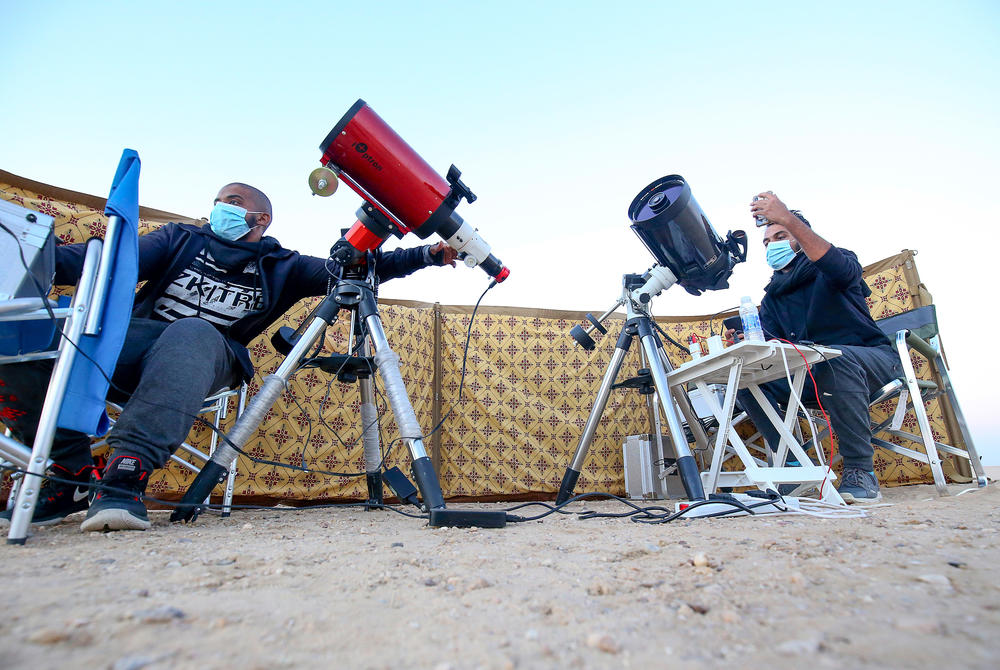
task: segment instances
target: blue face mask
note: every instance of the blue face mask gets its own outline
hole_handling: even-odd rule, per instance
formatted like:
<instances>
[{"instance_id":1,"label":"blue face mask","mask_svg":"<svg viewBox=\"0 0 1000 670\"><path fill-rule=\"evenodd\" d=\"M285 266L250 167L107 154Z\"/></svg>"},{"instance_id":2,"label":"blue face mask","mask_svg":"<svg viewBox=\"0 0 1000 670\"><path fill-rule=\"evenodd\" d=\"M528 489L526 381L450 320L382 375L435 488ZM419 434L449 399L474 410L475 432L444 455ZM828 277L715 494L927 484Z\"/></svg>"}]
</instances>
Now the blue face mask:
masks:
<instances>
[{"instance_id":1,"label":"blue face mask","mask_svg":"<svg viewBox=\"0 0 1000 670\"><path fill-rule=\"evenodd\" d=\"M791 244L789 240L783 240L768 244L766 251L766 260L769 266L776 271L785 268L795 257L797 253L791 248Z\"/></svg>"},{"instance_id":2,"label":"blue face mask","mask_svg":"<svg viewBox=\"0 0 1000 670\"><path fill-rule=\"evenodd\" d=\"M237 240L245 236L251 229L245 218L248 213L246 209L235 205L219 202L214 207L209 218L211 229L218 236L231 241Z\"/></svg>"}]
</instances>

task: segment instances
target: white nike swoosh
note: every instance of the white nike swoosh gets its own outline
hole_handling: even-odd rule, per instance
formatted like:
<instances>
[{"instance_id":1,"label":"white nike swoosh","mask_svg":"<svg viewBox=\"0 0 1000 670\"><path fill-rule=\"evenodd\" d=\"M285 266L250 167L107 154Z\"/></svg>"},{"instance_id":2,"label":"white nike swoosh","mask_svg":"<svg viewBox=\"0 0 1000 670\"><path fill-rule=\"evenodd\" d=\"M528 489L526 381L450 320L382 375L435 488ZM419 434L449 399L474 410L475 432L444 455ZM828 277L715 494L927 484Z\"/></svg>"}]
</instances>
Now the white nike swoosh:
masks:
<instances>
[{"instance_id":1,"label":"white nike swoosh","mask_svg":"<svg viewBox=\"0 0 1000 670\"><path fill-rule=\"evenodd\" d=\"M73 496L73 502L78 502L82 500L87 498L89 494L89 490L85 488L78 487L74 489Z\"/></svg>"}]
</instances>

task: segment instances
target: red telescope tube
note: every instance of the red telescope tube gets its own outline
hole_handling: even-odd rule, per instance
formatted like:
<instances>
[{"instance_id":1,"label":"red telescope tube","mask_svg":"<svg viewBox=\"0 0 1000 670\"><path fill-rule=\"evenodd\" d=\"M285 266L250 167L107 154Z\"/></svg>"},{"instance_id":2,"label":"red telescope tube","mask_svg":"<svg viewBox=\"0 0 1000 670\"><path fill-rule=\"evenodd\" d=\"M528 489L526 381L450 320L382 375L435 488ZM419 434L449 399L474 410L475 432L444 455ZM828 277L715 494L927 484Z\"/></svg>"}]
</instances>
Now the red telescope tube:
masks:
<instances>
[{"instance_id":1,"label":"red telescope tube","mask_svg":"<svg viewBox=\"0 0 1000 670\"><path fill-rule=\"evenodd\" d=\"M440 176L389 126L362 100L358 100L330 132L320 146L323 153L321 161L324 165L332 164L349 176L348 185L356 190L360 187L362 197L369 196L393 215L402 226L400 232L418 231L450 193L449 184Z\"/></svg>"},{"instance_id":2,"label":"red telescope tube","mask_svg":"<svg viewBox=\"0 0 1000 670\"><path fill-rule=\"evenodd\" d=\"M479 265L499 282L509 276L509 271L490 251L489 245L454 211L463 196L471 203L477 198L459 179L461 174L453 165L447 179L443 178L362 100L358 100L338 122L319 146L323 153L321 163L339 173L341 179L367 202L359 211L359 218L343 238L360 253L377 249L391 233L401 237L411 231L423 240L436 233L465 256L467 264Z\"/></svg>"}]
</instances>

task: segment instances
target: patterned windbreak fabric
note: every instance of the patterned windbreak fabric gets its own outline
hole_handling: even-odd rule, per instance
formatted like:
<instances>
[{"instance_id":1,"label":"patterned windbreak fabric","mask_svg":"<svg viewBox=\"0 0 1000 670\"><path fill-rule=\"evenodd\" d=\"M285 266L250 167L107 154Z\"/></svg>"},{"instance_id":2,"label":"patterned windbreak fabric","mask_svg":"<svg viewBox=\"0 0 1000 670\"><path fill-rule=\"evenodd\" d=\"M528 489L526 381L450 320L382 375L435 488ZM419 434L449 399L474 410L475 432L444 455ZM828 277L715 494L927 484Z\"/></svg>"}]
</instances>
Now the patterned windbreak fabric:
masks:
<instances>
[{"instance_id":1,"label":"patterned windbreak fabric","mask_svg":"<svg viewBox=\"0 0 1000 670\"><path fill-rule=\"evenodd\" d=\"M447 414L441 429L426 439L446 497L484 500L553 497L579 439L614 346L622 318L612 316L594 351L584 351L567 335L573 324L587 324L581 312L511 308L481 308L473 324L464 387L459 398L462 355L472 307L385 300L380 305L380 314L392 347L400 356L404 380L421 426L427 431ZM239 458L236 502L272 501L299 502L366 498L365 479L337 474L364 471L357 385L342 384L319 370L302 370L291 381L244 449L255 458L285 463L304 469L292 470ZM576 490L624 494L622 446L626 436L649 432L644 397L632 390L614 390L599 425ZM104 232L103 199L47 186L0 171L0 197L56 217L56 233L64 242L79 242ZM912 251L906 251L864 268L872 294L867 302L876 320L932 302L917 274ZM262 376L274 371L283 358L270 346L270 334L280 326L298 326L319 299L301 301L248 346L257 372L248 391L257 392ZM876 449L875 470L886 485L932 482L929 468L903 456ZM390 449L387 463L408 471L410 459L382 396L377 394L383 450ZM179 498L195 475L173 462L151 476L150 496ZM665 317L656 319L675 340L710 333L709 317ZM952 412L932 401L928 412L936 440L951 444L956 434ZM140 212L140 235L168 221L194 222L188 218L143 208ZM328 351L347 351L347 317L327 332ZM623 364L620 380L633 375L641 365L637 345L633 345ZM211 431L197 423L188 441L197 446L207 446ZM931 379L930 365L916 353L912 357L918 376ZM667 343L667 352L676 366L687 356ZM886 402L876 408L874 417L885 417L896 405ZM946 473L965 482L946 457ZM903 428L914 432L915 420L910 412ZM718 315L711 327L718 333L724 315Z\"/></svg>"}]
</instances>

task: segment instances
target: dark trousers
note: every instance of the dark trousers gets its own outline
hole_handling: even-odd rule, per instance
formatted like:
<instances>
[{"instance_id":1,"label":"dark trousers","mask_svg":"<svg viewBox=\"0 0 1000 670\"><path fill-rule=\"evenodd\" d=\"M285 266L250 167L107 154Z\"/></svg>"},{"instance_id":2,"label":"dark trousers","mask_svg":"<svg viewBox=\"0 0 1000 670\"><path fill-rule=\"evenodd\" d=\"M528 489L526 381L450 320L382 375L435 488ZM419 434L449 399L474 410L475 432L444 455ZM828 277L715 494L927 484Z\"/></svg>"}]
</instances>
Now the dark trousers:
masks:
<instances>
[{"instance_id":1,"label":"dark trousers","mask_svg":"<svg viewBox=\"0 0 1000 670\"><path fill-rule=\"evenodd\" d=\"M108 444L116 451L140 457L144 467L151 470L165 465L169 457L186 438L206 396L215 391L240 383L239 365L223 335L209 322L196 318L186 318L170 323L133 317L114 374L108 400L125 403L119 419L107 436ZM53 364L51 360L0 366L0 415L16 437L29 447L33 444L40 414ZM74 471L92 463L89 438L82 433L58 429L50 456L55 463Z\"/></svg>"},{"instance_id":2,"label":"dark trousers","mask_svg":"<svg viewBox=\"0 0 1000 670\"><path fill-rule=\"evenodd\" d=\"M872 393L902 373L898 356L892 346L868 347L840 345L828 345L841 351L843 355L812 366L812 372L816 385L808 377L803 387L802 402L807 408L818 408L815 386L819 386L819 396L826 411L838 440L839 450L846 466L873 470L873 448L868 403ZM779 433L748 390L740 390L737 396L738 404L748 415L762 434L771 450L776 450L780 440ZM760 385L764 394L775 408L788 402L790 388L787 380L782 379Z\"/></svg>"}]
</instances>

